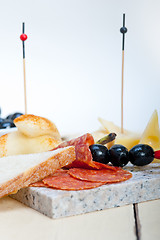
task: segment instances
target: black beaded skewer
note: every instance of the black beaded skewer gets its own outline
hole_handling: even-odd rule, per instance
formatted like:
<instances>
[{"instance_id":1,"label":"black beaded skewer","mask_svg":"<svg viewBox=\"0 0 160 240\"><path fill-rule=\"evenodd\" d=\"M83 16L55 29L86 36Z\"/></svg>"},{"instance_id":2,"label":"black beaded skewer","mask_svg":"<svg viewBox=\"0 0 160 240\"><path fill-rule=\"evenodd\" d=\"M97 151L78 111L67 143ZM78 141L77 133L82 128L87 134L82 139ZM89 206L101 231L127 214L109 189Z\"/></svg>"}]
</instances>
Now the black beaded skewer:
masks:
<instances>
[{"instance_id":1,"label":"black beaded skewer","mask_svg":"<svg viewBox=\"0 0 160 240\"><path fill-rule=\"evenodd\" d=\"M120 32L123 34L122 41L122 75L121 90L121 133L123 133L123 96L124 80L124 49L125 37L125 33L127 33L127 28L125 26L125 14L123 14L123 27L120 28Z\"/></svg>"}]
</instances>

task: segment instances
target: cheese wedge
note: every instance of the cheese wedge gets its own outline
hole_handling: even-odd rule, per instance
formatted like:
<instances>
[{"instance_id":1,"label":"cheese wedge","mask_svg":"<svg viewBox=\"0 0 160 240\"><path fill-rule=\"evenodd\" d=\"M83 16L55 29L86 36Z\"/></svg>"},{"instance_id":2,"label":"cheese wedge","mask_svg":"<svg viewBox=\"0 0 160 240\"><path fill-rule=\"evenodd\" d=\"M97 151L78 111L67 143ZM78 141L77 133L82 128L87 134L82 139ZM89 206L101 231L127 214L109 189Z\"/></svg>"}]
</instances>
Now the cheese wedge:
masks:
<instances>
[{"instance_id":1,"label":"cheese wedge","mask_svg":"<svg viewBox=\"0 0 160 240\"><path fill-rule=\"evenodd\" d=\"M158 115L157 110L155 110L152 115L142 135L140 141L140 143L147 144L151 146L154 150L159 150L160 148L160 132L158 120Z\"/></svg>"},{"instance_id":2,"label":"cheese wedge","mask_svg":"<svg viewBox=\"0 0 160 240\"><path fill-rule=\"evenodd\" d=\"M154 150L160 150L160 132L158 119L158 115L157 110L155 110L152 115L144 131L140 140L140 143L145 144L147 144L151 146ZM154 159L153 163L154 162L159 162L159 160Z\"/></svg>"},{"instance_id":3,"label":"cheese wedge","mask_svg":"<svg viewBox=\"0 0 160 240\"><path fill-rule=\"evenodd\" d=\"M45 135L49 135L54 137L55 139L60 141L61 139L59 132L55 124L46 118L29 114L24 114L26 115L22 115L15 119L14 118L14 123L16 126L19 132L29 137L37 137Z\"/></svg>"},{"instance_id":4,"label":"cheese wedge","mask_svg":"<svg viewBox=\"0 0 160 240\"><path fill-rule=\"evenodd\" d=\"M129 150L134 146L138 144L140 139L140 135L135 133L129 133L127 134L118 134L117 138L115 140L114 144L119 144L123 145Z\"/></svg>"},{"instance_id":5,"label":"cheese wedge","mask_svg":"<svg viewBox=\"0 0 160 240\"><path fill-rule=\"evenodd\" d=\"M46 135L35 137L30 138L18 131L16 131L4 135L0 137L0 157L2 157L12 155L28 154L33 153L43 152L48 151L57 147L61 142L62 141L57 140L51 136L50 135Z\"/></svg>"},{"instance_id":6,"label":"cheese wedge","mask_svg":"<svg viewBox=\"0 0 160 240\"><path fill-rule=\"evenodd\" d=\"M111 132L115 132L117 135L116 139L107 145L108 148L115 144L121 144L123 145L129 150L134 146L139 143L140 139L140 135L136 133L134 133L125 129L123 135L121 132L121 128L117 126L112 122L105 120L101 118L98 119L102 125L105 129L107 134Z\"/></svg>"},{"instance_id":7,"label":"cheese wedge","mask_svg":"<svg viewBox=\"0 0 160 240\"><path fill-rule=\"evenodd\" d=\"M105 120L106 119L98 118L99 121L106 130L108 132L106 133L115 132L116 134L121 133L121 131L120 127L114 124L113 122ZM124 129L124 134L128 134L130 132L128 130Z\"/></svg>"},{"instance_id":8,"label":"cheese wedge","mask_svg":"<svg viewBox=\"0 0 160 240\"><path fill-rule=\"evenodd\" d=\"M29 186L29 184L36 182L42 179L51 174L55 171L67 165L72 163L75 159L75 149L72 145L71 147L62 148L52 151L45 152L41 153L30 154L20 155L9 156L0 158L0 197L2 197L12 193L16 193L20 189Z\"/></svg>"},{"instance_id":9,"label":"cheese wedge","mask_svg":"<svg viewBox=\"0 0 160 240\"><path fill-rule=\"evenodd\" d=\"M0 157L2 157L12 155L28 154L48 151L55 148L56 147L62 142L61 137L54 123L47 119L42 117L29 114L25 114L27 115L22 115L14 120L14 122L17 128L17 131L11 132L0 137Z\"/></svg>"}]
</instances>

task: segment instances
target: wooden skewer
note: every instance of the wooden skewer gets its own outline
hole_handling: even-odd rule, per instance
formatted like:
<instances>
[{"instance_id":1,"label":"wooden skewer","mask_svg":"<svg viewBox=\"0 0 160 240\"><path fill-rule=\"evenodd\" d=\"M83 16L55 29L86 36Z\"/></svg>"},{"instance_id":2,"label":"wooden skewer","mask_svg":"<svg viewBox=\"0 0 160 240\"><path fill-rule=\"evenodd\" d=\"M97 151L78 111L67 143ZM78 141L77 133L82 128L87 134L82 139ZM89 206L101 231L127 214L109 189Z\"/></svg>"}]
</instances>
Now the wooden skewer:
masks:
<instances>
[{"instance_id":1,"label":"wooden skewer","mask_svg":"<svg viewBox=\"0 0 160 240\"><path fill-rule=\"evenodd\" d=\"M22 34L20 36L21 41L22 39L23 54L23 67L24 83L24 100L25 110L25 114L27 114L27 95L26 91L27 93L26 88L26 74L25 59L25 40L27 40L27 35L23 32L25 32L25 24L23 21L22 26Z\"/></svg>"},{"instance_id":2,"label":"wooden skewer","mask_svg":"<svg viewBox=\"0 0 160 240\"><path fill-rule=\"evenodd\" d=\"M121 131L122 135L124 133L123 122L123 109L124 103L123 105L124 91L124 49L125 35L126 31L127 33L127 28L125 26L125 14L123 14L123 26L120 30L120 31L123 35L122 44L122 72L121 87Z\"/></svg>"},{"instance_id":3,"label":"wooden skewer","mask_svg":"<svg viewBox=\"0 0 160 240\"><path fill-rule=\"evenodd\" d=\"M24 79L24 96L25 110L25 114L27 114L27 99L26 86L26 75L25 62L25 57L23 60L23 65Z\"/></svg>"},{"instance_id":4,"label":"wooden skewer","mask_svg":"<svg viewBox=\"0 0 160 240\"><path fill-rule=\"evenodd\" d=\"M122 50L122 74L121 89L121 133L123 133L124 132L123 127L123 94L124 90L123 92L124 88L124 50Z\"/></svg>"}]
</instances>

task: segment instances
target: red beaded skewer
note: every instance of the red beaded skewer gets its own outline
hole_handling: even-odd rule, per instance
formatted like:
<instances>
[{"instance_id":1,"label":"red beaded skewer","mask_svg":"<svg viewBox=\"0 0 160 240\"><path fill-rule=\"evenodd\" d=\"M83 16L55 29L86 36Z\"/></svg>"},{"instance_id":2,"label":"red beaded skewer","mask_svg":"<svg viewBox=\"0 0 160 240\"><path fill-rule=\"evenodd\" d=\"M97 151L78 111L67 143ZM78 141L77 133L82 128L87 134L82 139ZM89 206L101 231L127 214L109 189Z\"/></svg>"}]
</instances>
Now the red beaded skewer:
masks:
<instances>
[{"instance_id":1,"label":"red beaded skewer","mask_svg":"<svg viewBox=\"0 0 160 240\"><path fill-rule=\"evenodd\" d=\"M22 34L20 36L21 41L22 39L23 54L23 65L24 81L24 98L25 110L25 114L27 114L27 102L26 87L26 72L25 68L26 70L25 65L25 42L27 39L28 38L26 34L25 33L25 24L23 21L22 26Z\"/></svg>"},{"instance_id":2,"label":"red beaded skewer","mask_svg":"<svg viewBox=\"0 0 160 240\"><path fill-rule=\"evenodd\" d=\"M154 153L154 158L159 159L160 159L160 150L156 151Z\"/></svg>"}]
</instances>

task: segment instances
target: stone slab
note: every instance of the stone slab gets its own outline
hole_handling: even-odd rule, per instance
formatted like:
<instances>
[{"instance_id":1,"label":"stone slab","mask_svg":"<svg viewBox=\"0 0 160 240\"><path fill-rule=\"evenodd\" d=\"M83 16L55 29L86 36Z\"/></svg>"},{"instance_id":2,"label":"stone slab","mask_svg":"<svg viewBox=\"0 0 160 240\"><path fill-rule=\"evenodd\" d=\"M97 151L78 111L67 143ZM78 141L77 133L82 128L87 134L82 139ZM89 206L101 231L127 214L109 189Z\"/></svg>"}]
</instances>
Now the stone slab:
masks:
<instances>
[{"instance_id":1,"label":"stone slab","mask_svg":"<svg viewBox=\"0 0 160 240\"><path fill-rule=\"evenodd\" d=\"M16 194L12 195L12 199L13 198L42 213L47 216L51 218L58 218L72 216L106 209L111 208L122 206L130 204L143 202L151 200L160 199L160 163L155 163L142 167L136 167L132 165L127 165L125 169L132 172L133 176L132 178L124 182L113 184L104 185L100 187L91 190L69 191L55 190L47 188L39 188L31 187L19 190Z\"/></svg>"}]
</instances>

